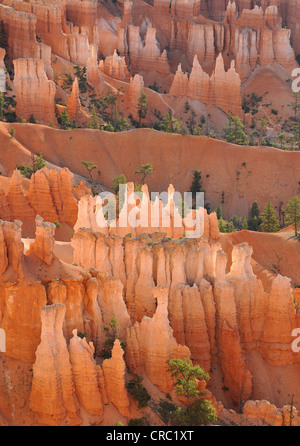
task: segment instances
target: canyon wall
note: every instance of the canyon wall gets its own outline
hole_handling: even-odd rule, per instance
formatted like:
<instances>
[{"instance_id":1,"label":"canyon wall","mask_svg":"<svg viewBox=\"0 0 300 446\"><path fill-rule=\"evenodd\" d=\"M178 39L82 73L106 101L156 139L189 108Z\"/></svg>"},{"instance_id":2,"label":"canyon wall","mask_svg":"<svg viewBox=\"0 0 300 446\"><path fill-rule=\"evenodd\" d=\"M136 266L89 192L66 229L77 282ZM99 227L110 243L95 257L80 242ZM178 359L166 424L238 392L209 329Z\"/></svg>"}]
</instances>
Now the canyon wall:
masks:
<instances>
[{"instance_id":1,"label":"canyon wall","mask_svg":"<svg viewBox=\"0 0 300 446\"><path fill-rule=\"evenodd\" d=\"M55 83L47 78L43 60L25 59L16 59L14 62L15 77L14 75L14 85L16 96L16 100L17 104L16 111L17 116L28 120L32 117L37 120L43 123L58 123L55 114L55 106L54 99L56 91Z\"/></svg>"},{"instance_id":2,"label":"canyon wall","mask_svg":"<svg viewBox=\"0 0 300 446\"><path fill-rule=\"evenodd\" d=\"M77 218L77 200L71 184L72 174L66 167L59 172L53 169L49 170L47 168L43 168L32 175L27 195L23 189L21 174L19 170L15 170L12 176L9 184L9 188L7 194L0 188L0 218L11 221L19 218L25 223L34 223L34 219L35 215L39 215L47 221L52 222L64 222L73 227Z\"/></svg>"},{"instance_id":3,"label":"canyon wall","mask_svg":"<svg viewBox=\"0 0 300 446\"><path fill-rule=\"evenodd\" d=\"M242 116L240 89L241 82L238 74L237 74L233 63L226 73L221 53L216 62L215 70L211 77L203 71L196 56L195 56L192 70L189 77L182 70L180 64L176 73L169 93L175 96L185 96L194 100L199 100L207 104L215 105L226 113L231 112L235 115Z\"/></svg>"},{"instance_id":4,"label":"canyon wall","mask_svg":"<svg viewBox=\"0 0 300 446\"><path fill-rule=\"evenodd\" d=\"M122 19L111 16L101 17L95 1L69 1L61 3L54 1L41 3L18 0L3 0L0 6L0 19L3 19L7 36L7 53L10 64L16 59L44 59L44 69L49 80L55 79L50 59L58 56L72 63L86 68L87 80L98 93L105 85L99 76L99 71L111 78L129 83L134 75L142 76L146 86L150 86L154 78L160 90L172 95L200 101L207 105L214 105L226 113L230 111L235 115L242 117L240 88L259 67L277 68L278 64L289 74L296 65L294 48L299 28L291 17L291 11L296 18L299 8L293 3L287 11L286 2L263 2L262 6L251 7L250 2L218 2L209 6L203 2L187 2L177 1L171 5L166 1L155 1L153 6L124 1ZM44 111L44 123L51 116L50 122L55 122L53 113ZM18 116L23 106L18 96ZM43 95L44 99L48 104L47 95ZM133 105L133 118L136 113ZM80 122L86 122L83 116ZM49 103L52 109L52 98Z\"/></svg>"},{"instance_id":5,"label":"canyon wall","mask_svg":"<svg viewBox=\"0 0 300 446\"><path fill-rule=\"evenodd\" d=\"M207 220L204 234L200 240L168 240L164 234L142 235L136 238L129 235L123 239L118 236L109 236L84 228L76 230L72 243L74 250L74 262L84 268L95 267L119 279L124 287L124 297L129 314L134 324L128 331L127 337L128 349L126 353L131 368L139 372L144 371L151 380L151 377L165 389L169 388L168 382L158 370L152 371L151 357L169 358L173 349L177 349L173 336L178 344L188 347L193 361L209 371L212 359L217 357L223 373L225 386L229 388L233 401L238 401L242 392L246 400L252 394L252 377L246 357L253 350L259 352L273 365L297 364L300 360L291 348L291 333L299 321L293 301L289 279L279 276L274 279L270 291L265 291L261 282L253 273L250 261L253 249L246 244L233 246L231 266L227 274L227 256L222 250L216 233L215 240L209 235L212 227ZM153 352L158 342L145 343L145 332L155 334L155 330L149 328L159 323L164 324L166 346L160 342L158 351ZM280 304L280 313L277 309Z\"/></svg>"}]
</instances>

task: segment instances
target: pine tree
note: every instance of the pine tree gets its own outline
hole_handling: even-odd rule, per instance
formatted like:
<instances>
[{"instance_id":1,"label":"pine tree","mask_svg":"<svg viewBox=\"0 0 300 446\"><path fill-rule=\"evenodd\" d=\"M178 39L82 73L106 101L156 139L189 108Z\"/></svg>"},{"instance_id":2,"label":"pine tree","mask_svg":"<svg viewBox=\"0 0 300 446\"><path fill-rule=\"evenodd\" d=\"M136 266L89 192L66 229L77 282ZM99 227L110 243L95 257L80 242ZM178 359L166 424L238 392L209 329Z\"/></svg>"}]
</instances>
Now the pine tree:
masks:
<instances>
[{"instance_id":1,"label":"pine tree","mask_svg":"<svg viewBox=\"0 0 300 446\"><path fill-rule=\"evenodd\" d=\"M124 174L120 174L115 177L114 177L112 181L113 185L113 189L115 193L117 196L118 205L118 209L121 210L123 206L125 199L125 192L120 193L120 190L119 185L122 184L126 184L127 182L127 180Z\"/></svg>"},{"instance_id":2,"label":"pine tree","mask_svg":"<svg viewBox=\"0 0 300 446\"><path fill-rule=\"evenodd\" d=\"M99 176L101 173L97 165L96 166L93 162L87 161L81 161L81 163L85 166L89 176L91 180L92 189L93 191L94 185L94 180L92 172L96 169L98 173Z\"/></svg>"},{"instance_id":3,"label":"pine tree","mask_svg":"<svg viewBox=\"0 0 300 446\"><path fill-rule=\"evenodd\" d=\"M126 184L127 182L127 180L124 174L120 174L115 177L114 177L112 181L113 185L113 189L116 195L119 191L119 185L122 184Z\"/></svg>"},{"instance_id":4,"label":"pine tree","mask_svg":"<svg viewBox=\"0 0 300 446\"><path fill-rule=\"evenodd\" d=\"M34 174L37 170L44 169L42 168L46 167L46 161L44 160L43 153L41 152L39 152L38 156L34 159L33 168L33 172Z\"/></svg>"},{"instance_id":5,"label":"pine tree","mask_svg":"<svg viewBox=\"0 0 300 446\"><path fill-rule=\"evenodd\" d=\"M264 132L268 125L268 122L263 118L258 121L258 126L259 134L258 145L261 146L263 141Z\"/></svg>"},{"instance_id":6,"label":"pine tree","mask_svg":"<svg viewBox=\"0 0 300 446\"><path fill-rule=\"evenodd\" d=\"M225 129L225 137L226 141L235 144L241 145L245 145L249 143L248 137L244 131L244 126L239 117L237 116L232 116L232 114L229 115L229 116L227 125Z\"/></svg>"},{"instance_id":7,"label":"pine tree","mask_svg":"<svg viewBox=\"0 0 300 446\"><path fill-rule=\"evenodd\" d=\"M0 47L2 48L6 48L7 46L7 36L5 28L5 25L3 20L1 20L0 23Z\"/></svg>"},{"instance_id":8,"label":"pine tree","mask_svg":"<svg viewBox=\"0 0 300 446\"><path fill-rule=\"evenodd\" d=\"M175 393L180 396L183 396L187 401L187 408L177 407L171 416L171 425L178 426L201 426L209 424L217 420L217 414L216 410L211 403L203 398L204 394L199 389L197 385L197 381L210 379L209 375L197 365L193 366L192 361L188 359L175 358L167 361L168 367L168 371L174 380Z\"/></svg>"},{"instance_id":9,"label":"pine tree","mask_svg":"<svg viewBox=\"0 0 300 446\"><path fill-rule=\"evenodd\" d=\"M271 204L270 200L268 200L263 212L261 215L262 223L262 228L264 232L274 232L278 231L279 227L279 223L275 215L275 212Z\"/></svg>"},{"instance_id":10,"label":"pine tree","mask_svg":"<svg viewBox=\"0 0 300 446\"><path fill-rule=\"evenodd\" d=\"M293 93L294 101L287 105L293 110L294 114L293 118L292 116L291 118L294 122L293 127L294 140L298 147L299 150L300 148L300 119L299 115L300 109L300 92L295 92Z\"/></svg>"},{"instance_id":11,"label":"pine tree","mask_svg":"<svg viewBox=\"0 0 300 446\"><path fill-rule=\"evenodd\" d=\"M148 164L142 164L140 168L135 171L135 174L142 174L143 176L141 180L141 183L144 184L145 178L149 175L153 173L153 168L151 163L146 163Z\"/></svg>"},{"instance_id":12,"label":"pine tree","mask_svg":"<svg viewBox=\"0 0 300 446\"><path fill-rule=\"evenodd\" d=\"M243 220L242 227L243 230L247 230L248 228L248 222L246 216L245 216Z\"/></svg>"},{"instance_id":13,"label":"pine tree","mask_svg":"<svg viewBox=\"0 0 300 446\"><path fill-rule=\"evenodd\" d=\"M138 125L140 128L141 124L141 121L145 119L148 114L148 100L147 95L143 92L142 92L137 104L137 110L139 118L139 122Z\"/></svg>"},{"instance_id":14,"label":"pine tree","mask_svg":"<svg viewBox=\"0 0 300 446\"><path fill-rule=\"evenodd\" d=\"M202 187L201 180L201 170L200 172L197 168L197 166L193 172L193 179L192 184L190 190L193 194L193 198L195 197L196 193L197 192L201 192Z\"/></svg>"},{"instance_id":15,"label":"pine tree","mask_svg":"<svg viewBox=\"0 0 300 446\"><path fill-rule=\"evenodd\" d=\"M226 232L230 233L235 231L235 227L234 226L233 221L230 221L228 227L228 231Z\"/></svg>"},{"instance_id":16,"label":"pine tree","mask_svg":"<svg viewBox=\"0 0 300 446\"><path fill-rule=\"evenodd\" d=\"M222 216L219 220L218 227L219 227L219 231L222 233L226 233L227 232L227 228L226 223L223 219Z\"/></svg>"},{"instance_id":17,"label":"pine tree","mask_svg":"<svg viewBox=\"0 0 300 446\"><path fill-rule=\"evenodd\" d=\"M254 201L251 207L249 214L248 224L249 230L256 231L257 231L261 223L261 219L259 217L259 211L257 201Z\"/></svg>"},{"instance_id":18,"label":"pine tree","mask_svg":"<svg viewBox=\"0 0 300 446\"><path fill-rule=\"evenodd\" d=\"M286 141L286 137L285 133L280 133L278 136L278 138L280 142L280 149L284 149L285 148L284 144Z\"/></svg>"},{"instance_id":19,"label":"pine tree","mask_svg":"<svg viewBox=\"0 0 300 446\"><path fill-rule=\"evenodd\" d=\"M69 116L66 108L64 108L61 114L60 119L60 123L64 130L71 127L71 124Z\"/></svg>"},{"instance_id":20,"label":"pine tree","mask_svg":"<svg viewBox=\"0 0 300 446\"><path fill-rule=\"evenodd\" d=\"M290 200L287 205L287 207L285 210L285 216L286 218L285 223L288 225L293 225L295 233L295 237L299 236L298 235L298 231L300 227L300 200L297 196L293 196Z\"/></svg>"},{"instance_id":21,"label":"pine tree","mask_svg":"<svg viewBox=\"0 0 300 446\"><path fill-rule=\"evenodd\" d=\"M92 129L100 129L100 122L99 122L97 114L95 109L93 105L92 116L90 123L89 121L88 127Z\"/></svg>"},{"instance_id":22,"label":"pine tree","mask_svg":"<svg viewBox=\"0 0 300 446\"><path fill-rule=\"evenodd\" d=\"M222 210L220 205L218 205L216 209L217 220L218 219L219 221L222 217Z\"/></svg>"},{"instance_id":23,"label":"pine tree","mask_svg":"<svg viewBox=\"0 0 300 446\"><path fill-rule=\"evenodd\" d=\"M22 176L26 178L30 179L33 174L46 166L46 162L44 159L43 154L41 151L38 156L33 155L32 153L31 160L31 166L25 165L21 165L17 166L17 169L20 170Z\"/></svg>"},{"instance_id":24,"label":"pine tree","mask_svg":"<svg viewBox=\"0 0 300 446\"><path fill-rule=\"evenodd\" d=\"M180 134L182 125L182 122L173 117L171 112L170 110L162 117L161 122L158 127L159 130L164 132L171 133L176 133Z\"/></svg>"}]
</instances>

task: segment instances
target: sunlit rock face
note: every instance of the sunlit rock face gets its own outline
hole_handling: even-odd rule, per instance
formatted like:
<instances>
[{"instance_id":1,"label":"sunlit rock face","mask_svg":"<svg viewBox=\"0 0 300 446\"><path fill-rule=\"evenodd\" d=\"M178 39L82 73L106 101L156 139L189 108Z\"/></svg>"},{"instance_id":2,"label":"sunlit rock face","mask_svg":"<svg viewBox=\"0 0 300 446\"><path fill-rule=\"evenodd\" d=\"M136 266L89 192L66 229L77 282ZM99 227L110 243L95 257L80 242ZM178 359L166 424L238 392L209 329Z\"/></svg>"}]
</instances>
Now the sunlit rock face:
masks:
<instances>
[{"instance_id":1,"label":"sunlit rock face","mask_svg":"<svg viewBox=\"0 0 300 446\"><path fill-rule=\"evenodd\" d=\"M40 216L47 222L64 222L73 227L76 222L78 213L77 198L76 193L71 183L72 175L70 171L66 168L59 171L52 169L43 168L34 173L30 179L29 191L26 193L23 187L21 174L19 170L15 170L9 182L9 187L6 193L0 188L0 219L12 221L19 218L24 224L35 227L35 219L36 215ZM88 189L84 189L79 185L76 192L80 193L83 189L85 195Z\"/></svg>"},{"instance_id":2,"label":"sunlit rock face","mask_svg":"<svg viewBox=\"0 0 300 446\"><path fill-rule=\"evenodd\" d=\"M44 123L56 123L54 102L55 90L56 88L54 82L48 79L45 72L44 61L42 60L24 59L15 59L14 64L15 71L14 84L16 95L17 105L16 114L21 118L29 119L32 115L36 119Z\"/></svg>"}]
</instances>

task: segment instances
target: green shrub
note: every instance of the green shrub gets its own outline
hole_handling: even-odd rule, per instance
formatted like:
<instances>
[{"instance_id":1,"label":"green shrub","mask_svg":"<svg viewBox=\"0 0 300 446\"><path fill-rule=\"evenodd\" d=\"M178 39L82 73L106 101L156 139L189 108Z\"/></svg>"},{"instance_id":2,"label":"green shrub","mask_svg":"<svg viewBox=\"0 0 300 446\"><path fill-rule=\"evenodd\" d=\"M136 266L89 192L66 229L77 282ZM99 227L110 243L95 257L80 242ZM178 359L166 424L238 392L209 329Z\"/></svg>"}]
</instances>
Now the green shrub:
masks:
<instances>
[{"instance_id":1,"label":"green shrub","mask_svg":"<svg viewBox=\"0 0 300 446\"><path fill-rule=\"evenodd\" d=\"M171 418L172 414L176 411L177 408L178 407L169 401L164 400L160 400L159 404L158 411L161 417L166 424L168 424L168 423Z\"/></svg>"},{"instance_id":2,"label":"green shrub","mask_svg":"<svg viewBox=\"0 0 300 446\"><path fill-rule=\"evenodd\" d=\"M15 137L16 132L15 128L11 127L9 130L9 133L13 139L14 135Z\"/></svg>"},{"instance_id":3,"label":"green shrub","mask_svg":"<svg viewBox=\"0 0 300 446\"><path fill-rule=\"evenodd\" d=\"M26 178L30 179L33 174L38 170L42 169L46 166L46 162L43 157L43 153L41 151L38 156L36 156L32 155L32 164L31 166L25 165L21 165L17 166L17 169L20 170L22 176Z\"/></svg>"},{"instance_id":4,"label":"green shrub","mask_svg":"<svg viewBox=\"0 0 300 446\"><path fill-rule=\"evenodd\" d=\"M105 333L106 337L106 340L102 349L99 355L105 359L107 359L111 358L113 346L114 346L115 341L118 337L118 323L117 321L113 316L110 321L109 326L105 327L104 328ZM125 343L120 341L121 346L124 351L126 347Z\"/></svg>"},{"instance_id":5,"label":"green shrub","mask_svg":"<svg viewBox=\"0 0 300 446\"><path fill-rule=\"evenodd\" d=\"M128 425L129 426L149 426L149 423L146 417L141 417L143 418L133 418L129 420Z\"/></svg>"},{"instance_id":6,"label":"green shrub","mask_svg":"<svg viewBox=\"0 0 300 446\"><path fill-rule=\"evenodd\" d=\"M201 399L197 399L186 409L179 407L173 412L171 414L171 426L201 426L210 424L217 420L216 410L210 401Z\"/></svg>"},{"instance_id":7,"label":"green shrub","mask_svg":"<svg viewBox=\"0 0 300 446\"><path fill-rule=\"evenodd\" d=\"M148 392L144 386L142 384L142 377L137 374L135 374L133 379L128 382L126 386L128 391L134 398L138 403L138 408L140 409L146 406L148 402L151 398Z\"/></svg>"}]
</instances>

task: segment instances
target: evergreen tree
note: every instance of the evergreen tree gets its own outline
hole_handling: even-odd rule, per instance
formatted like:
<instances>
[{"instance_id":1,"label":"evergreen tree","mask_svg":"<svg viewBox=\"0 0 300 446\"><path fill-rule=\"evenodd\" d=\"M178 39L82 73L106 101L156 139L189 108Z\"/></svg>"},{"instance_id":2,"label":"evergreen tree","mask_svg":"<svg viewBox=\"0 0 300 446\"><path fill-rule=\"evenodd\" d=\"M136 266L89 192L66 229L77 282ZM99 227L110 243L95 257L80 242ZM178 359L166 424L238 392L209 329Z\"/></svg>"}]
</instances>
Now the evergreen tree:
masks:
<instances>
[{"instance_id":1,"label":"evergreen tree","mask_svg":"<svg viewBox=\"0 0 300 446\"><path fill-rule=\"evenodd\" d=\"M7 36L5 28L5 25L3 20L1 20L0 23L0 47L5 49L7 46Z\"/></svg>"},{"instance_id":2,"label":"evergreen tree","mask_svg":"<svg viewBox=\"0 0 300 446\"><path fill-rule=\"evenodd\" d=\"M187 120L186 123L188 129L190 134L193 135L196 126L196 122L195 117L197 116L194 110L192 108L191 113L191 114Z\"/></svg>"},{"instance_id":3,"label":"evergreen tree","mask_svg":"<svg viewBox=\"0 0 300 446\"><path fill-rule=\"evenodd\" d=\"M241 145L245 145L249 143L248 137L244 131L244 126L239 117L237 116L232 116L232 114L229 115L229 116L227 125L225 131L225 137L226 141L235 144Z\"/></svg>"},{"instance_id":4,"label":"evergreen tree","mask_svg":"<svg viewBox=\"0 0 300 446\"><path fill-rule=\"evenodd\" d=\"M89 121L88 127L92 129L100 129L100 123L95 109L93 105L92 116L90 123Z\"/></svg>"},{"instance_id":5,"label":"evergreen tree","mask_svg":"<svg viewBox=\"0 0 300 446\"><path fill-rule=\"evenodd\" d=\"M21 165L17 166L17 169L20 170L22 176L26 178L30 179L33 174L46 166L46 162L44 159L43 154L41 151L38 156L33 155L32 153L31 160L31 166L25 165Z\"/></svg>"},{"instance_id":6,"label":"evergreen tree","mask_svg":"<svg viewBox=\"0 0 300 446\"><path fill-rule=\"evenodd\" d=\"M243 230L247 230L248 228L248 222L246 216L245 216L243 220L242 227Z\"/></svg>"},{"instance_id":7,"label":"evergreen tree","mask_svg":"<svg viewBox=\"0 0 300 446\"><path fill-rule=\"evenodd\" d=\"M261 216L262 222L262 228L264 232L275 232L280 228L279 223L275 215L275 212L271 204L270 200L268 200L268 201Z\"/></svg>"},{"instance_id":8,"label":"evergreen tree","mask_svg":"<svg viewBox=\"0 0 300 446\"><path fill-rule=\"evenodd\" d=\"M110 122L114 124L117 119L117 113L118 115L117 108L117 96L116 96L112 93L110 93L107 97L107 104L110 105Z\"/></svg>"},{"instance_id":9,"label":"evergreen tree","mask_svg":"<svg viewBox=\"0 0 300 446\"><path fill-rule=\"evenodd\" d=\"M226 223L223 219L222 216L219 220L218 224L219 230L221 233L225 233L227 232L227 228Z\"/></svg>"},{"instance_id":10,"label":"evergreen tree","mask_svg":"<svg viewBox=\"0 0 300 446\"><path fill-rule=\"evenodd\" d=\"M143 175L141 181L142 184L144 184L144 181L147 176L153 173L153 168L151 163L146 163L148 164L142 164L140 168L135 171L135 174L141 174Z\"/></svg>"},{"instance_id":11,"label":"evergreen tree","mask_svg":"<svg viewBox=\"0 0 300 446\"><path fill-rule=\"evenodd\" d=\"M230 221L228 227L228 231L226 232L230 233L235 231L235 227L234 226L233 221Z\"/></svg>"},{"instance_id":12,"label":"evergreen tree","mask_svg":"<svg viewBox=\"0 0 300 446\"><path fill-rule=\"evenodd\" d=\"M193 178L192 183L190 188L190 192L192 192L193 209L195 209L196 204L196 193L199 192L206 192L202 189L201 176L201 171L197 169L197 167L196 166L193 172ZM208 215L210 212L210 203L206 203L205 202L204 207L207 211Z\"/></svg>"},{"instance_id":13,"label":"evergreen tree","mask_svg":"<svg viewBox=\"0 0 300 446\"><path fill-rule=\"evenodd\" d=\"M126 118L122 117L121 117L116 120L114 128L115 132L120 132L127 131L130 127L130 126Z\"/></svg>"},{"instance_id":14,"label":"evergreen tree","mask_svg":"<svg viewBox=\"0 0 300 446\"><path fill-rule=\"evenodd\" d=\"M40 154L36 157L35 157L33 165L33 172L34 174L37 170L44 169L42 168L46 167L46 161L44 160L43 153L41 152L38 153Z\"/></svg>"},{"instance_id":15,"label":"evergreen tree","mask_svg":"<svg viewBox=\"0 0 300 446\"><path fill-rule=\"evenodd\" d=\"M104 327L106 338L104 345L99 355L105 359L107 359L111 358L112 352L113 347L116 339L118 339L119 333L119 326L118 322L115 317L112 317L109 322L109 326ZM126 345L124 342L120 341L121 346L124 351L126 347Z\"/></svg>"},{"instance_id":16,"label":"evergreen tree","mask_svg":"<svg viewBox=\"0 0 300 446\"><path fill-rule=\"evenodd\" d=\"M248 224L249 230L256 231L257 231L261 223L261 219L259 217L259 211L257 201L255 200L252 205L250 210L249 215Z\"/></svg>"},{"instance_id":17,"label":"evergreen tree","mask_svg":"<svg viewBox=\"0 0 300 446\"><path fill-rule=\"evenodd\" d=\"M148 99L145 93L143 92L142 91L140 98L138 99L137 108L139 119L138 127L139 126L140 128L141 124L141 121L145 119L147 117L148 113Z\"/></svg>"},{"instance_id":18,"label":"evergreen tree","mask_svg":"<svg viewBox=\"0 0 300 446\"><path fill-rule=\"evenodd\" d=\"M280 142L280 149L285 149L284 143L286 142L286 137L285 133L280 133L278 136L278 138Z\"/></svg>"},{"instance_id":19,"label":"evergreen tree","mask_svg":"<svg viewBox=\"0 0 300 446\"><path fill-rule=\"evenodd\" d=\"M230 233L235 231L235 229L233 221L228 222L221 217L219 221L218 228L219 226L219 231L222 233Z\"/></svg>"},{"instance_id":20,"label":"evergreen tree","mask_svg":"<svg viewBox=\"0 0 300 446\"><path fill-rule=\"evenodd\" d=\"M195 169L193 172L193 179L192 184L190 188L190 193L191 191L193 195L193 199L197 198L196 197L196 193L198 192L201 192L202 188L201 179L201 171L198 170L196 166Z\"/></svg>"},{"instance_id":21,"label":"evergreen tree","mask_svg":"<svg viewBox=\"0 0 300 446\"><path fill-rule=\"evenodd\" d=\"M86 75L86 67L81 67L78 65L74 67L75 76L78 78L78 84L80 92L81 93L83 94L87 92L88 88L91 88L87 82Z\"/></svg>"},{"instance_id":22,"label":"evergreen tree","mask_svg":"<svg viewBox=\"0 0 300 446\"><path fill-rule=\"evenodd\" d=\"M268 122L263 118L259 120L257 126L258 126L259 134L258 145L261 146L263 142L264 133L266 128L267 128L268 124Z\"/></svg>"},{"instance_id":23,"label":"evergreen tree","mask_svg":"<svg viewBox=\"0 0 300 446\"><path fill-rule=\"evenodd\" d=\"M202 370L199 365L193 366L191 360L187 358L183 360L184 359L175 358L167 361L168 366L168 370L175 379L175 393L188 399L188 400L198 398L201 394L195 380L207 380L210 378L209 375Z\"/></svg>"},{"instance_id":24,"label":"evergreen tree","mask_svg":"<svg viewBox=\"0 0 300 446\"><path fill-rule=\"evenodd\" d=\"M241 230L242 228L242 218L240 216L234 215L231 220L233 224L234 228L234 229Z\"/></svg>"},{"instance_id":25,"label":"evergreen tree","mask_svg":"<svg viewBox=\"0 0 300 446\"><path fill-rule=\"evenodd\" d=\"M99 167L92 162L86 161L81 161L81 163L85 166L89 176L91 180L92 188L93 190L94 186L94 182L93 173L92 175L93 170L98 169L98 174L99 176L101 172L100 171L98 168Z\"/></svg>"},{"instance_id":26,"label":"evergreen tree","mask_svg":"<svg viewBox=\"0 0 300 446\"><path fill-rule=\"evenodd\" d=\"M16 133L16 132L15 128L11 127L9 130L9 134L11 135L11 138L15 137Z\"/></svg>"},{"instance_id":27,"label":"evergreen tree","mask_svg":"<svg viewBox=\"0 0 300 446\"><path fill-rule=\"evenodd\" d=\"M294 116L290 118L293 120L293 130L294 138L295 142L298 147L299 150L300 148L300 118L299 114L300 110L300 92L293 92L293 96L294 100L289 104L287 105L293 110L294 114Z\"/></svg>"},{"instance_id":28,"label":"evergreen tree","mask_svg":"<svg viewBox=\"0 0 300 446\"><path fill-rule=\"evenodd\" d=\"M66 108L64 108L61 114L60 119L60 123L63 128L63 129L67 129L71 127L71 124L69 116Z\"/></svg>"},{"instance_id":29,"label":"evergreen tree","mask_svg":"<svg viewBox=\"0 0 300 446\"><path fill-rule=\"evenodd\" d=\"M285 223L288 225L293 225L295 233L295 237L297 237L300 226L300 201L299 197L295 196L290 199L290 200L287 205L287 207L285 210L285 216L286 218Z\"/></svg>"},{"instance_id":30,"label":"evergreen tree","mask_svg":"<svg viewBox=\"0 0 300 446\"><path fill-rule=\"evenodd\" d=\"M122 184L126 184L127 182L127 180L124 174L120 174L115 177L114 177L112 181L113 185L113 189L116 195L119 191L119 185Z\"/></svg>"},{"instance_id":31,"label":"evergreen tree","mask_svg":"<svg viewBox=\"0 0 300 446\"><path fill-rule=\"evenodd\" d=\"M176 133L180 134L182 125L182 122L173 117L170 110L162 117L161 122L157 127L158 130L163 131L169 133Z\"/></svg>"},{"instance_id":32,"label":"evergreen tree","mask_svg":"<svg viewBox=\"0 0 300 446\"><path fill-rule=\"evenodd\" d=\"M126 184L127 182L127 180L124 174L119 174L118 176L114 177L112 182L113 184L113 189L115 193L117 196L117 200L118 204L117 209L122 209L125 199L125 193L120 194L120 190L119 185L122 184Z\"/></svg>"},{"instance_id":33,"label":"evergreen tree","mask_svg":"<svg viewBox=\"0 0 300 446\"><path fill-rule=\"evenodd\" d=\"M220 205L218 205L216 209L217 220L218 219L219 221L222 217L222 210Z\"/></svg>"},{"instance_id":34,"label":"evergreen tree","mask_svg":"<svg viewBox=\"0 0 300 446\"><path fill-rule=\"evenodd\" d=\"M175 393L186 398L188 403L186 410L179 406L171 415L171 424L178 426L192 426L207 425L207 424L217 420L217 415L216 410L213 406L210 401L203 399L204 394L198 388L196 380L207 380L211 377L198 366L200 365L193 366L192 362L189 358L183 359L175 358L167 361L168 366L168 370L175 381Z\"/></svg>"}]
</instances>

